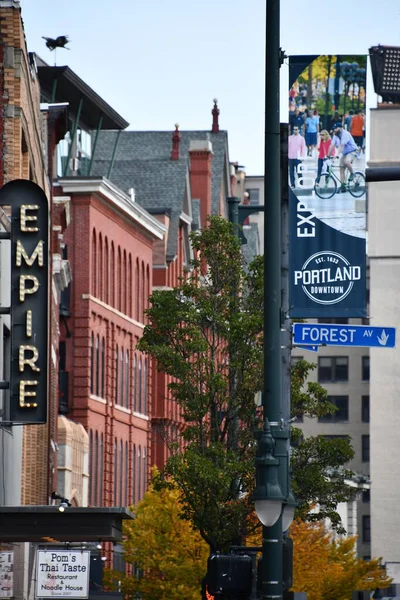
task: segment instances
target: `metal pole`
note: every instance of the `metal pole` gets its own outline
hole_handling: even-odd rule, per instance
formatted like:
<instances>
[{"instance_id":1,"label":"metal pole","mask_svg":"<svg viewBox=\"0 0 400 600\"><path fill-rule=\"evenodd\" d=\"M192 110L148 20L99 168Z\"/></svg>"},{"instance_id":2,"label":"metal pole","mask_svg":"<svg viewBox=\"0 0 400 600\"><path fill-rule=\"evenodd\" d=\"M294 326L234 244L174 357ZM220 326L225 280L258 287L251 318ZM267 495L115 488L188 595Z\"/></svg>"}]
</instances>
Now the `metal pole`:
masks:
<instances>
[{"instance_id":1,"label":"metal pole","mask_svg":"<svg viewBox=\"0 0 400 600\"><path fill-rule=\"evenodd\" d=\"M264 245L264 380L263 409L264 419L268 419L274 438L278 441L281 424L281 272L280 159L279 77L281 52L279 32L280 22L280 0L267 0L266 11L266 67L265 90L265 169L264 180L265 192ZM283 594L283 585L282 523L281 516L273 527L263 527L263 557L260 573L261 598L279 600ZM276 447L275 456L281 454L282 448ZM283 440L279 440L281 446Z\"/></svg>"}]
</instances>

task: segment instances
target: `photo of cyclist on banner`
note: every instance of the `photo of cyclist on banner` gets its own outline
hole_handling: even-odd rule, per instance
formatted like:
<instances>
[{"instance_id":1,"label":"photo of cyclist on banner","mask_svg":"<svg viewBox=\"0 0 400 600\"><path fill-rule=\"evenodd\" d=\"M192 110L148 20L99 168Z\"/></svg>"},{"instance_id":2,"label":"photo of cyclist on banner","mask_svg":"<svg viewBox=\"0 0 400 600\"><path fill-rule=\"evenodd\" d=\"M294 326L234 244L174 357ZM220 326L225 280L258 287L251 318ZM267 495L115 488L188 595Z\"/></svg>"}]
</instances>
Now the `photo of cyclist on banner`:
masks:
<instances>
[{"instance_id":1,"label":"photo of cyclist on banner","mask_svg":"<svg viewBox=\"0 0 400 600\"><path fill-rule=\"evenodd\" d=\"M289 107L289 167L288 180L293 194L302 200L318 219L343 233L365 238L366 222L365 142L366 72L366 56L348 56L320 55L309 62L290 84L288 101ZM303 135L306 149L299 145Z\"/></svg>"}]
</instances>

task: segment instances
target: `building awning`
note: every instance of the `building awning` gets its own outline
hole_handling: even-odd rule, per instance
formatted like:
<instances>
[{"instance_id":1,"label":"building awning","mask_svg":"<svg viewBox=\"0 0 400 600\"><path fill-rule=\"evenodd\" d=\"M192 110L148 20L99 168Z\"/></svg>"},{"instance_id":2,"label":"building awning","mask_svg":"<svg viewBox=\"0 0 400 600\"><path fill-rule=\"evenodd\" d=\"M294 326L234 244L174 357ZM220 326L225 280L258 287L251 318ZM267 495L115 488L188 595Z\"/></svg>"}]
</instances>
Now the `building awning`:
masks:
<instances>
[{"instance_id":1,"label":"building awning","mask_svg":"<svg viewBox=\"0 0 400 600\"><path fill-rule=\"evenodd\" d=\"M102 117L102 129L123 130L130 124L120 115L72 70L67 66L49 66L37 56L37 67L42 96L50 103L60 103L69 102L69 114L74 117L80 112L80 120L88 130L96 130ZM82 101L81 110L77 109Z\"/></svg>"},{"instance_id":2,"label":"building awning","mask_svg":"<svg viewBox=\"0 0 400 600\"><path fill-rule=\"evenodd\" d=\"M0 506L0 542L55 542L106 541L119 542L122 538L122 520L130 520L135 517L126 507L74 507L66 508L64 512L59 512L58 506Z\"/></svg>"}]
</instances>

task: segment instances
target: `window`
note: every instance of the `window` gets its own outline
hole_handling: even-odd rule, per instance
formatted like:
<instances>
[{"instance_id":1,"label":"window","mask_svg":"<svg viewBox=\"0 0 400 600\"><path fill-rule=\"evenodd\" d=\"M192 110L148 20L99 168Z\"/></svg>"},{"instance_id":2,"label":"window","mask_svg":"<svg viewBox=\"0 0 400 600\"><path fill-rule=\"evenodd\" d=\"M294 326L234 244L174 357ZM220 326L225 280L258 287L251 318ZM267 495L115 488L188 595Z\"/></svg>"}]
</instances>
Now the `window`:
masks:
<instances>
[{"instance_id":1,"label":"window","mask_svg":"<svg viewBox=\"0 0 400 600\"><path fill-rule=\"evenodd\" d=\"M145 358L143 365L143 407L142 411L146 416L147 412L147 361Z\"/></svg>"},{"instance_id":2,"label":"window","mask_svg":"<svg viewBox=\"0 0 400 600\"><path fill-rule=\"evenodd\" d=\"M91 362L90 379L90 393L94 395L94 393L95 385L94 387L95 377L94 375L95 371L95 358L94 339L94 335L92 332L90 340L90 358Z\"/></svg>"},{"instance_id":3,"label":"window","mask_svg":"<svg viewBox=\"0 0 400 600\"><path fill-rule=\"evenodd\" d=\"M348 324L348 318L319 318L317 323L334 324Z\"/></svg>"},{"instance_id":4,"label":"window","mask_svg":"<svg viewBox=\"0 0 400 600\"><path fill-rule=\"evenodd\" d=\"M105 399L105 340L103 336L102 340L101 351L101 397Z\"/></svg>"},{"instance_id":5,"label":"window","mask_svg":"<svg viewBox=\"0 0 400 600\"><path fill-rule=\"evenodd\" d=\"M114 506L118 506L117 505L118 496L117 498L118 485L118 451L117 442L115 438L114 440Z\"/></svg>"},{"instance_id":6,"label":"window","mask_svg":"<svg viewBox=\"0 0 400 600\"><path fill-rule=\"evenodd\" d=\"M362 461L365 462L369 462L370 458L370 436L368 435L362 435Z\"/></svg>"},{"instance_id":7,"label":"window","mask_svg":"<svg viewBox=\"0 0 400 600\"><path fill-rule=\"evenodd\" d=\"M129 357L129 353L130 352L126 351L125 360L125 405L128 410L129 408L129 399L130 391L129 387L130 379L130 368Z\"/></svg>"},{"instance_id":8,"label":"window","mask_svg":"<svg viewBox=\"0 0 400 600\"><path fill-rule=\"evenodd\" d=\"M144 494L146 490L146 489L147 468L146 449L147 448L143 448L143 473L142 471L143 478L142 493Z\"/></svg>"},{"instance_id":9,"label":"window","mask_svg":"<svg viewBox=\"0 0 400 600\"><path fill-rule=\"evenodd\" d=\"M137 500L140 501L142 492L141 485L141 475L142 471L141 456L141 450L139 445L138 450L137 456L138 462L137 477L138 491Z\"/></svg>"},{"instance_id":10,"label":"window","mask_svg":"<svg viewBox=\"0 0 400 600\"><path fill-rule=\"evenodd\" d=\"M120 371L119 392L119 404L124 407L124 394L125 390L124 381L124 354L123 349L121 349L120 354Z\"/></svg>"},{"instance_id":11,"label":"window","mask_svg":"<svg viewBox=\"0 0 400 600\"><path fill-rule=\"evenodd\" d=\"M362 520L362 540L365 544L371 542L371 520L370 515L363 515Z\"/></svg>"},{"instance_id":12,"label":"window","mask_svg":"<svg viewBox=\"0 0 400 600\"><path fill-rule=\"evenodd\" d=\"M99 341L99 337L97 334L96 339L96 381L95 392L96 396L100 396L100 354Z\"/></svg>"},{"instance_id":13,"label":"window","mask_svg":"<svg viewBox=\"0 0 400 600\"><path fill-rule=\"evenodd\" d=\"M127 506L129 505L129 492L128 488L129 470L129 457L128 442L126 442L125 445L125 464L124 462L125 468L124 478L125 480L125 500L124 505Z\"/></svg>"},{"instance_id":14,"label":"window","mask_svg":"<svg viewBox=\"0 0 400 600\"><path fill-rule=\"evenodd\" d=\"M370 421L370 401L369 396L362 396L362 422L367 423L371 422Z\"/></svg>"},{"instance_id":15,"label":"window","mask_svg":"<svg viewBox=\"0 0 400 600\"><path fill-rule=\"evenodd\" d=\"M327 400L336 406L337 410L332 414L326 415L318 419L319 422L332 423L343 422L348 421L348 408L349 396L339 395L341 396L328 396Z\"/></svg>"},{"instance_id":16,"label":"window","mask_svg":"<svg viewBox=\"0 0 400 600\"><path fill-rule=\"evenodd\" d=\"M348 357L338 357L320 357L318 360L318 382L335 382L348 381Z\"/></svg>"},{"instance_id":17,"label":"window","mask_svg":"<svg viewBox=\"0 0 400 600\"><path fill-rule=\"evenodd\" d=\"M246 189L246 191L249 195L249 203L252 205L258 205L260 201L260 190L257 188L248 188L250 189Z\"/></svg>"},{"instance_id":18,"label":"window","mask_svg":"<svg viewBox=\"0 0 400 600\"><path fill-rule=\"evenodd\" d=\"M363 503L370 503L370 489L366 490L364 490L362 494L362 499Z\"/></svg>"},{"instance_id":19,"label":"window","mask_svg":"<svg viewBox=\"0 0 400 600\"><path fill-rule=\"evenodd\" d=\"M99 449L98 438L98 433L97 430L95 434L94 449L94 454L93 467L94 471L92 474L93 489L93 502L94 506L98 506L98 459L99 455L98 453Z\"/></svg>"},{"instance_id":20,"label":"window","mask_svg":"<svg viewBox=\"0 0 400 600\"><path fill-rule=\"evenodd\" d=\"M123 505L123 489L124 459L124 454L123 450L124 450L123 442L121 439L120 444L119 463L119 470L120 468L119 475L119 506Z\"/></svg>"},{"instance_id":21,"label":"window","mask_svg":"<svg viewBox=\"0 0 400 600\"><path fill-rule=\"evenodd\" d=\"M136 413L137 409L137 359L135 354L134 356L134 366L133 364L134 372L134 383L133 381L134 387L134 391L133 389L134 397L134 404L133 409Z\"/></svg>"},{"instance_id":22,"label":"window","mask_svg":"<svg viewBox=\"0 0 400 600\"><path fill-rule=\"evenodd\" d=\"M368 356L363 356L362 359L362 380L365 381L369 381L370 379L370 357Z\"/></svg>"},{"instance_id":23,"label":"window","mask_svg":"<svg viewBox=\"0 0 400 600\"><path fill-rule=\"evenodd\" d=\"M103 433L101 433L100 436L99 452L100 456L99 480L100 485L99 494L99 506L103 506L103 488L104 466L104 450Z\"/></svg>"},{"instance_id":24,"label":"window","mask_svg":"<svg viewBox=\"0 0 400 600\"><path fill-rule=\"evenodd\" d=\"M118 345L116 346L115 361L115 367L116 371L115 378L115 404L119 404L119 352Z\"/></svg>"},{"instance_id":25,"label":"window","mask_svg":"<svg viewBox=\"0 0 400 600\"><path fill-rule=\"evenodd\" d=\"M138 412L142 414L142 360L140 357L139 361L138 370L138 376L137 380L138 388Z\"/></svg>"},{"instance_id":26,"label":"window","mask_svg":"<svg viewBox=\"0 0 400 600\"><path fill-rule=\"evenodd\" d=\"M136 445L134 445L133 448L132 469L132 503L136 505Z\"/></svg>"}]
</instances>

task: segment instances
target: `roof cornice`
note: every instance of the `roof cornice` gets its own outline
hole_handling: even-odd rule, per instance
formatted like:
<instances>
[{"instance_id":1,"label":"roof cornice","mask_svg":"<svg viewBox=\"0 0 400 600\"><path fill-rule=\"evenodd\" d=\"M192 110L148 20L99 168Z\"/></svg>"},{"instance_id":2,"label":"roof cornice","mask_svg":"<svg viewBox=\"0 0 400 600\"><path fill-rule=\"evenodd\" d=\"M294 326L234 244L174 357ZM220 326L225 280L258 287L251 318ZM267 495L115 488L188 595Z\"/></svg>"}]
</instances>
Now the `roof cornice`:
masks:
<instances>
[{"instance_id":1,"label":"roof cornice","mask_svg":"<svg viewBox=\"0 0 400 600\"><path fill-rule=\"evenodd\" d=\"M59 178L58 183L62 188L64 193L77 193L84 194L97 193L102 195L110 201L127 216L141 226L158 239L163 239L166 229L160 222L149 214L146 210L136 203L132 202L131 198L108 180L102 177L85 178L84 177Z\"/></svg>"}]
</instances>

